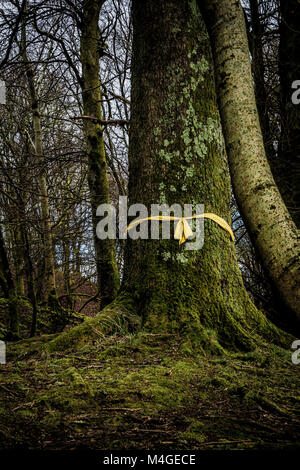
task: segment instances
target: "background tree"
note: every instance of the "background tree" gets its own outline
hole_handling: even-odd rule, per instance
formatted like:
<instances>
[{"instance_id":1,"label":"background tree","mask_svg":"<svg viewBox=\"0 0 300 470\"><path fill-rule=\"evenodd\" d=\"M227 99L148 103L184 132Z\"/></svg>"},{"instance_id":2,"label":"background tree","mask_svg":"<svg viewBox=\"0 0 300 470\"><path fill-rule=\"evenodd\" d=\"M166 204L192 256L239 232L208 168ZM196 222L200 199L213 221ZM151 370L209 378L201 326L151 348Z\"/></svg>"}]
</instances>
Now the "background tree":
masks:
<instances>
[{"instance_id":1,"label":"background tree","mask_svg":"<svg viewBox=\"0 0 300 470\"><path fill-rule=\"evenodd\" d=\"M284 200L298 229L300 228L300 131L300 106L292 102L292 95L295 91L292 85L296 82L299 88L300 67L299 60L300 34L300 5L297 0L280 1L280 10L281 16L279 28L280 35L279 58L280 94L281 133L280 137L278 153L278 163L274 168L274 176Z\"/></svg>"},{"instance_id":2,"label":"background tree","mask_svg":"<svg viewBox=\"0 0 300 470\"><path fill-rule=\"evenodd\" d=\"M6 226L5 234L8 256L16 282L16 289L21 295L23 283L25 296L29 296L29 276L34 281L36 298L41 308L41 317L47 318L50 313L44 312L46 291L46 274L43 248L43 219L40 209L38 177L45 175L49 203L50 227L54 257L54 271L57 278L57 292L59 300L63 307L79 309L90 299L83 311L99 310L95 305L102 296L95 284L96 278L96 258L93 246L94 229L89 222L92 218L88 180L88 162L85 151L84 120L72 118L84 114L82 100L80 54L80 19L84 11L82 2L69 4L63 1L56 3L43 1L28 4L25 17L25 3L8 2L8 6L1 10L1 45L6 57L2 65L2 73L7 86L7 104L1 108L1 168L3 172L0 201ZM109 122L128 121L129 93L128 77L130 50L128 43L130 21L128 7L115 0L104 11L99 25L108 41L112 53L102 57L103 97L96 103L96 107ZM128 136L126 126L118 127L105 126L103 132L108 161L107 169L110 195L113 201L117 201L119 191L126 194ZM43 159L39 160L35 157L32 121L26 76L26 69L30 68L33 75L40 108L40 124L43 137ZM27 61L21 56L22 23L26 22L27 44ZM28 272L29 261L26 257L25 239L19 235L26 228L29 243L32 272ZM113 260L122 270L123 248L119 243L117 255ZM97 123L91 121L93 128L99 127ZM22 308L22 318L27 315ZM50 30L53 37L46 36ZM126 55L122 53L126 45ZM99 23L95 19L94 26Z\"/></svg>"},{"instance_id":3,"label":"background tree","mask_svg":"<svg viewBox=\"0 0 300 470\"><path fill-rule=\"evenodd\" d=\"M32 141L34 154L34 158L38 159L41 163L40 167L41 169L38 177L39 185L41 210L43 231L42 235L42 239L44 251L45 272L46 292L46 301L51 304L54 308L58 307L56 298L57 298L55 275L55 268L53 247L50 214L50 210L46 174L46 169L44 164L42 128L41 123L41 117L39 99L36 87L34 72L30 63L27 52L26 21L26 15L27 11L25 8L22 21L21 40L20 47L22 57L24 61L28 85L33 125L33 137Z\"/></svg>"},{"instance_id":4,"label":"background tree","mask_svg":"<svg viewBox=\"0 0 300 470\"><path fill-rule=\"evenodd\" d=\"M119 275L116 260L114 241L109 239L101 240L97 237L96 230L97 222L96 211L99 204L106 204L110 203L104 139L103 135L101 103L101 83L99 77L99 65L100 59L104 52L105 45L101 36L98 25L100 10L103 3L93 0L85 0L83 4L83 11L81 19L81 34L80 55L82 66L82 88L83 110L85 116L84 123L89 167L88 180L91 197L93 228L99 291L101 291L101 307L105 306L114 299L119 289Z\"/></svg>"},{"instance_id":5,"label":"background tree","mask_svg":"<svg viewBox=\"0 0 300 470\"><path fill-rule=\"evenodd\" d=\"M3 291L4 295L8 302L9 312L9 320L10 324L9 326L10 330L9 334L8 339L19 339L19 309L16 296L15 288L10 268L8 259L1 228L0 229L0 284Z\"/></svg>"}]
</instances>

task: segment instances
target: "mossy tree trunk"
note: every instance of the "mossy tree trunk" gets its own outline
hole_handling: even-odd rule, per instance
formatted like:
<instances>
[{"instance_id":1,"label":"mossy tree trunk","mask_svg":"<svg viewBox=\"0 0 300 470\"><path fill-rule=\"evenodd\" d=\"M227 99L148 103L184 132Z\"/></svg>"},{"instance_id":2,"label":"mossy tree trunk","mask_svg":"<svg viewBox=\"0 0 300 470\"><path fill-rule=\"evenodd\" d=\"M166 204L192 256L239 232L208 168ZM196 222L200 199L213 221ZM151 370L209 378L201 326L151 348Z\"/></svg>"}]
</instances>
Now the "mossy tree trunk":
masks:
<instances>
[{"instance_id":1,"label":"mossy tree trunk","mask_svg":"<svg viewBox=\"0 0 300 470\"><path fill-rule=\"evenodd\" d=\"M298 0L285 0L280 2L281 19L280 28L279 65L280 82L281 104L281 137L279 145L278 160L274 161L272 170L282 196L297 227L300 228L300 104L296 104L292 102L292 94L296 91L292 87L293 83L300 80L300 62L299 58L300 44L300 5Z\"/></svg>"},{"instance_id":2,"label":"mossy tree trunk","mask_svg":"<svg viewBox=\"0 0 300 470\"><path fill-rule=\"evenodd\" d=\"M98 121L102 121L100 80L99 75L99 62L103 51L98 23L100 10L104 1L86 0L82 3L84 8L81 21L81 44L80 55L82 67L82 94L84 115L94 119L84 119L84 129L86 140L86 147L88 159L88 181L91 201L94 241L98 281L98 285L101 295L101 307L105 306L114 299L119 289L119 277L116 260L114 240L100 240L96 234L96 228L98 221L96 214L97 207L101 204L109 203L109 190L102 124Z\"/></svg>"},{"instance_id":3,"label":"mossy tree trunk","mask_svg":"<svg viewBox=\"0 0 300 470\"><path fill-rule=\"evenodd\" d=\"M206 212L213 212L230 222L230 188L229 175L214 85L213 65L208 36L195 0L149 0L145 3L133 0L132 5L133 27L133 39L131 117L129 155L129 203L143 203L149 208L152 203L204 204ZM219 349L223 347L246 348L253 346L255 335L251 333L255 330L273 338L277 337L276 329L271 326L251 302L244 288L236 257L235 248L227 233L209 219L205 224L205 243L200 251L188 251L173 240L128 240L123 290L131 294L143 321L144 328L157 332L181 332L201 348Z\"/></svg>"},{"instance_id":4,"label":"mossy tree trunk","mask_svg":"<svg viewBox=\"0 0 300 470\"><path fill-rule=\"evenodd\" d=\"M229 160L232 181L236 198L245 223L266 270L273 281L286 305L286 312L290 311L297 323L300 319L300 258L298 233L276 186L266 157L254 94L244 16L240 3L235 0L207 0L199 3L204 9L213 47L218 95L224 133Z\"/></svg>"},{"instance_id":5,"label":"mossy tree trunk","mask_svg":"<svg viewBox=\"0 0 300 470\"><path fill-rule=\"evenodd\" d=\"M205 211L213 212L230 222L230 179L216 98L210 42L195 0L149 0L145 3L132 0L133 38L131 116L129 154L129 204L142 203L150 209L151 204L205 204ZM121 293L99 315L52 340L49 344L50 351L79 347L95 338L99 331L106 334L124 324L128 329L137 328L136 313L143 329L156 333L179 333L183 339L182 349L186 352L219 353L224 354L225 350L250 349L261 343L261 337L277 343L286 343L286 337L263 316L250 301L243 284L234 246L228 234L212 221L206 220L205 225L205 243L200 251L187 251L174 240L127 240L125 252L125 267ZM113 329L108 331L105 326L111 324Z\"/></svg>"}]
</instances>

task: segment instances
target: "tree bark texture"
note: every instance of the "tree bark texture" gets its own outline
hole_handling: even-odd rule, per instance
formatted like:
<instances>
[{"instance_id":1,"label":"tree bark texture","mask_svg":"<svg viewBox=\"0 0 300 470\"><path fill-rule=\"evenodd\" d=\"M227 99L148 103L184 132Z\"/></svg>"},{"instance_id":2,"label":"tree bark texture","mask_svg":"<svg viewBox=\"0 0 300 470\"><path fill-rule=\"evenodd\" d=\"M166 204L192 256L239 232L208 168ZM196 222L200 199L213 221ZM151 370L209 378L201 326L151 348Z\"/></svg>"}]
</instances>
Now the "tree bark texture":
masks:
<instances>
[{"instance_id":1,"label":"tree bark texture","mask_svg":"<svg viewBox=\"0 0 300 470\"><path fill-rule=\"evenodd\" d=\"M145 3L133 0L132 5L133 27L133 41L131 115L129 157L129 203L143 203L150 209L151 203L205 204L205 212L213 212L230 222L230 182L225 149L216 99L213 69L213 63L207 31L195 1L150 0ZM133 296L138 313L142 316L144 328L158 332L180 332L186 334L190 342L197 344L205 350L219 350L224 347L237 348L251 348L255 339L254 330L274 339L279 337L277 331L252 304L244 288L236 257L235 248L228 234L212 221L205 220L205 242L203 248L197 251L188 251L173 240L127 240L125 275L123 289Z\"/></svg>"},{"instance_id":2,"label":"tree bark texture","mask_svg":"<svg viewBox=\"0 0 300 470\"><path fill-rule=\"evenodd\" d=\"M297 230L282 199L275 183L266 157L254 94L244 16L239 0L208 0L198 2L204 12L210 35L214 54L216 79L220 110L230 167L231 177L235 195L242 215L257 251L267 272L273 281L286 305L287 311L291 311L295 320L299 323L300 317L300 261L299 238Z\"/></svg>"}]
</instances>

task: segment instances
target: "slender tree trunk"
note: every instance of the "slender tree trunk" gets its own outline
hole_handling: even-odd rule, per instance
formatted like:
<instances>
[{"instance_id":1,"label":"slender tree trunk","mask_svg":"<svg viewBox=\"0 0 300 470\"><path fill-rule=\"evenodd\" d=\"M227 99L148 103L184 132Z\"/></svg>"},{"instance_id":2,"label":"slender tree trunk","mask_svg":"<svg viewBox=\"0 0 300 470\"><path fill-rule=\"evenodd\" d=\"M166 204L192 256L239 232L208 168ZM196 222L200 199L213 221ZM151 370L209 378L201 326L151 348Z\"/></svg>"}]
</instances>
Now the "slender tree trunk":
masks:
<instances>
[{"instance_id":1,"label":"slender tree trunk","mask_svg":"<svg viewBox=\"0 0 300 470\"><path fill-rule=\"evenodd\" d=\"M119 289L119 277L116 260L114 240L100 240L96 235L96 228L98 221L96 214L97 207L101 204L105 203L109 203L109 190L106 160L102 126L93 120L85 119L84 124L89 169L88 176L88 181L90 192L94 238L98 284L101 295L101 307L103 307L112 301L115 297ZM101 38L98 23L100 10L104 1L90 0L85 0L81 26L81 52L82 74L82 94L84 115L91 116L102 121L101 102L101 95L99 73L99 64L101 53Z\"/></svg>"},{"instance_id":2,"label":"slender tree trunk","mask_svg":"<svg viewBox=\"0 0 300 470\"><path fill-rule=\"evenodd\" d=\"M0 225L0 285L3 291L5 297L9 303L9 322L10 320L8 339L19 339L19 313L18 302L16 294L13 280L10 268L1 227Z\"/></svg>"},{"instance_id":3,"label":"slender tree trunk","mask_svg":"<svg viewBox=\"0 0 300 470\"><path fill-rule=\"evenodd\" d=\"M244 16L240 3L234 0L208 1L198 2L204 9L213 47L218 95L223 127L229 159L232 181L236 198L244 220L265 268L279 291L282 298L293 314L296 321L300 321L300 265L299 240L297 230L283 202L274 180L266 157L254 94Z\"/></svg>"},{"instance_id":4,"label":"slender tree trunk","mask_svg":"<svg viewBox=\"0 0 300 470\"><path fill-rule=\"evenodd\" d=\"M73 273L77 273L80 274L81 260L80 251L81 253L82 235L81 230L76 231L76 229L71 241L72 265L72 269ZM79 215L74 206L72 213L72 222L75 226L77 219L81 220L83 217L82 207L78 207Z\"/></svg>"},{"instance_id":5,"label":"slender tree trunk","mask_svg":"<svg viewBox=\"0 0 300 470\"><path fill-rule=\"evenodd\" d=\"M36 333L37 322L38 312L38 308L35 289L34 274L34 270L31 257L30 250L30 246L28 238L28 233L24 223L22 230L22 237L24 249L23 251L24 261L24 270L26 275L27 283L27 294L30 301L32 305L32 320L31 324L30 337L33 337Z\"/></svg>"},{"instance_id":6,"label":"slender tree trunk","mask_svg":"<svg viewBox=\"0 0 300 470\"><path fill-rule=\"evenodd\" d=\"M72 268L74 273L76 273L80 274L81 260L80 253L81 241L77 239L74 239L72 242Z\"/></svg>"},{"instance_id":7,"label":"slender tree trunk","mask_svg":"<svg viewBox=\"0 0 300 470\"><path fill-rule=\"evenodd\" d=\"M145 3L133 0L132 9L134 34L133 39L131 117L129 155L129 203L144 203L149 209L151 203L184 204L204 203L206 212L213 212L230 222L230 186L227 162L214 86L213 64L207 32L199 12L196 1L150 0ZM190 342L205 350L219 350L223 347L240 348L250 348L255 340L254 329L272 338L276 337L276 331L250 301L244 287L238 266L234 246L227 233L212 221L205 221L205 242L202 250L188 251L173 240L127 240L124 291L130 293L135 300L138 312L142 315L144 328L160 332L179 332L187 334Z\"/></svg>"},{"instance_id":8,"label":"slender tree trunk","mask_svg":"<svg viewBox=\"0 0 300 470\"><path fill-rule=\"evenodd\" d=\"M20 227L20 222L17 218L16 225L12 228L11 233L13 253L14 266L15 270L15 276L16 292L18 296L24 296L25 294L24 288L23 267L23 250L22 235Z\"/></svg>"},{"instance_id":9,"label":"slender tree trunk","mask_svg":"<svg viewBox=\"0 0 300 470\"><path fill-rule=\"evenodd\" d=\"M300 62L299 58L300 50L300 5L298 0L281 0L280 5L281 16L280 29L279 66L281 101L281 137L279 145L278 158L272 167L273 173L283 198L292 217L299 230L300 227L300 104L296 104L292 102L292 94L296 91L292 87L293 82L300 80Z\"/></svg>"},{"instance_id":10,"label":"slender tree trunk","mask_svg":"<svg viewBox=\"0 0 300 470\"><path fill-rule=\"evenodd\" d=\"M72 298L70 294L70 267L71 259L70 261L71 247L71 243L68 232L69 232L69 226L70 222L68 214L65 220L65 228L66 234L63 239L63 261L64 285L64 289L66 298L66 302L67 308L72 309L73 301L72 303Z\"/></svg>"},{"instance_id":11,"label":"slender tree trunk","mask_svg":"<svg viewBox=\"0 0 300 470\"><path fill-rule=\"evenodd\" d=\"M45 287L44 282L43 282L45 278L45 265L43 255L37 260L36 269L35 281L36 291L36 296L38 304L43 304L46 302ZM43 246L43 241L44 240L40 239L40 245Z\"/></svg>"},{"instance_id":12,"label":"slender tree trunk","mask_svg":"<svg viewBox=\"0 0 300 470\"><path fill-rule=\"evenodd\" d=\"M26 73L30 95L34 134L34 145L35 155L40 164L40 171L38 176L40 193L41 209L43 229L43 243L45 263L46 300L54 307L56 296L55 270L52 237L49 202L46 175L45 164L43 157L42 135L40 109L34 78L34 73L28 58L26 50L27 45L25 20L23 21L22 30L22 39L21 43L23 59L25 63Z\"/></svg>"}]
</instances>

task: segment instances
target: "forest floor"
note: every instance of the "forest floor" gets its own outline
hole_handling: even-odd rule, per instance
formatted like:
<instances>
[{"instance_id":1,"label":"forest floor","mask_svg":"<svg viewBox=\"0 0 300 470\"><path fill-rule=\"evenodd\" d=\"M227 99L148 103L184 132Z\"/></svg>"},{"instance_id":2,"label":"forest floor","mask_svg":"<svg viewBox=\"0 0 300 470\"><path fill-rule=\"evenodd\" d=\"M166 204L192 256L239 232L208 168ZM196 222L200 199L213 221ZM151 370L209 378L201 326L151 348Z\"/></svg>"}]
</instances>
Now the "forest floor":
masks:
<instances>
[{"instance_id":1,"label":"forest floor","mask_svg":"<svg viewBox=\"0 0 300 470\"><path fill-rule=\"evenodd\" d=\"M133 335L115 335L106 338L99 333L99 339L74 351L49 353L42 348L53 336L45 336L15 343L8 348L8 360L6 365L0 365L0 449L85 450L89 449L108 450L174 450L291 449L300 448L300 365L292 365L290 352L267 344L252 352L227 355L223 357L207 357L183 354L180 348L183 339L175 335L156 335L140 333Z\"/></svg>"}]
</instances>

